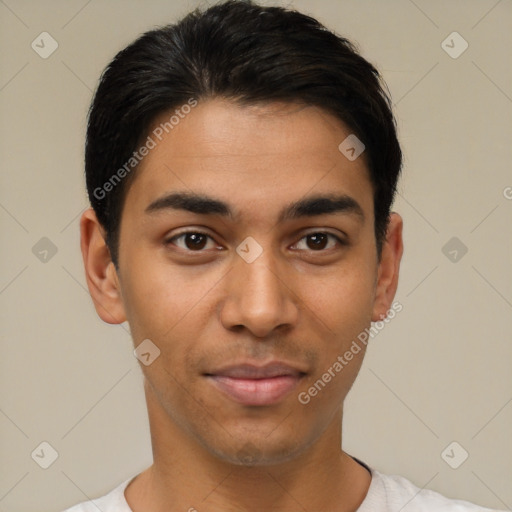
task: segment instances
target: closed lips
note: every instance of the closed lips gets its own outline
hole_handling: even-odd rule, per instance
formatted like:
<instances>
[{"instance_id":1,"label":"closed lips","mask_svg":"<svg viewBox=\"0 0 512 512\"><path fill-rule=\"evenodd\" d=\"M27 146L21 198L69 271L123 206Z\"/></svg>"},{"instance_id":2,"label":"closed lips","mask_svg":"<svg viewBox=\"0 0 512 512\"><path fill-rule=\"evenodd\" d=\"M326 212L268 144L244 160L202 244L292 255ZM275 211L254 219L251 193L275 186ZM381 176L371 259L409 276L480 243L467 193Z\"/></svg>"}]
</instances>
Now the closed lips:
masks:
<instances>
[{"instance_id":1,"label":"closed lips","mask_svg":"<svg viewBox=\"0 0 512 512\"><path fill-rule=\"evenodd\" d=\"M267 406L279 403L296 387L306 373L282 363L271 363L260 367L248 364L244 364L227 367L205 375L215 387L226 397L233 401L246 406Z\"/></svg>"}]
</instances>

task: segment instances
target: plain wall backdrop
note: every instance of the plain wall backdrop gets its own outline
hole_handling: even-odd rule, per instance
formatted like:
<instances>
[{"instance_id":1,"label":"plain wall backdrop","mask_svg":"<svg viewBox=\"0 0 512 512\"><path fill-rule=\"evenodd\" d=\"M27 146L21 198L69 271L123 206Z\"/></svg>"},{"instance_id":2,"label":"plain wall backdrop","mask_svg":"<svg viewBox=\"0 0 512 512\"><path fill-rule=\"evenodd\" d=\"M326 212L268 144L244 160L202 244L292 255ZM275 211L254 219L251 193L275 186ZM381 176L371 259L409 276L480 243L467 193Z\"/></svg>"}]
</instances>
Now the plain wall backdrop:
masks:
<instances>
[{"instance_id":1,"label":"plain wall backdrop","mask_svg":"<svg viewBox=\"0 0 512 512\"><path fill-rule=\"evenodd\" d=\"M378 67L390 87L405 157L403 176L394 208L404 217L405 249L397 297L404 309L370 342L364 366L345 404L344 449L382 472L402 474L419 486L498 509L512 508L512 374L512 234L512 78L510 52L512 45L512 1L387 0L297 0L287 4L316 17L324 24L357 43L363 55ZM2 179L0 198L0 218L3 235L0 292L2 324L0 420L2 443L0 458L0 512L56 511L107 491L152 463L152 458L141 374L126 325L110 327L97 317L86 287L79 246L79 215L88 206L83 175L83 153L86 113L101 72L116 52L147 30L176 20L194 7L209 5L191 0L92 0L0 1L1 74L0 83ZM45 470L40 466L51 462L54 449L58 458ZM263 5L286 5L264 0Z\"/></svg>"}]
</instances>

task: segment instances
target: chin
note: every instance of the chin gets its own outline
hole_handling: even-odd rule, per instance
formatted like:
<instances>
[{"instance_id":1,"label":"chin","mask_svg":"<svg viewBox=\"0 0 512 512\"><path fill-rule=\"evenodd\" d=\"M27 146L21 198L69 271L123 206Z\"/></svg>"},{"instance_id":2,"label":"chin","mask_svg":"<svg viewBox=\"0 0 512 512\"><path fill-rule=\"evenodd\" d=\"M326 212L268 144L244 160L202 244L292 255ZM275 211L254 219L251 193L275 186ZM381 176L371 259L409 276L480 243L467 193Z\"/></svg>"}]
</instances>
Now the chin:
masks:
<instances>
[{"instance_id":1,"label":"chin","mask_svg":"<svg viewBox=\"0 0 512 512\"><path fill-rule=\"evenodd\" d=\"M270 440L268 437L246 436L246 439L240 439L236 443L234 438L230 438L227 446L208 446L210 453L216 458L233 465L249 467L268 466L276 465L290 461L298 457L301 453L305 451L310 443L300 443L290 437Z\"/></svg>"}]
</instances>

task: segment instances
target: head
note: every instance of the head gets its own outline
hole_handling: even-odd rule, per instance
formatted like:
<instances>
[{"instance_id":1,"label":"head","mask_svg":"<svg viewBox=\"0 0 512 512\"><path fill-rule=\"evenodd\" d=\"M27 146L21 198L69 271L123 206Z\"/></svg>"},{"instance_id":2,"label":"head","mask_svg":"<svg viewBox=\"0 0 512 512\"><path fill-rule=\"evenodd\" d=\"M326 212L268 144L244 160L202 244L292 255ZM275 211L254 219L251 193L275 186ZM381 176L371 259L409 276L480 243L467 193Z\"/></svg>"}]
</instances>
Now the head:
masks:
<instances>
[{"instance_id":1,"label":"head","mask_svg":"<svg viewBox=\"0 0 512 512\"><path fill-rule=\"evenodd\" d=\"M352 43L330 32L311 17L277 7L261 7L251 2L231 1L189 14L177 24L148 32L118 54L103 73L89 113L85 161L87 186L92 208L82 217L82 244L88 284L99 315L109 323L129 322L135 345L150 339L151 354L157 346L160 355L143 369L154 417L173 425L212 455L234 463L272 463L293 458L316 442L339 415L344 400L360 368L366 344L360 343L357 353L352 344L371 323L385 317L395 294L402 250L400 217L390 213L401 165L401 154L389 100L377 70L358 54ZM274 402L246 401L228 381L231 365L265 366L277 362L289 368L275 389ZM353 357L339 368L339 357L352 349ZM312 400L308 390L322 379Z\"/></svg>"}]
</instances>

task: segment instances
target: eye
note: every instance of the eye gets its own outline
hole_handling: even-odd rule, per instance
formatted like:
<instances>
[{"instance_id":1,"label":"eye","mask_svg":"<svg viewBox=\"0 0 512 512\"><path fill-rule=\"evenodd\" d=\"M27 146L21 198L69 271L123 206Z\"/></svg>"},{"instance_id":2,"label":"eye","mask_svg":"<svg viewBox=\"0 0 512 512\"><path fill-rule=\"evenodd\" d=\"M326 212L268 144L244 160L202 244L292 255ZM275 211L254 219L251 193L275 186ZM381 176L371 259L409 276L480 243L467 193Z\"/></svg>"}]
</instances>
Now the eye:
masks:
<instances>
[{"instance_id":1,"label":"eye","mask_svg":"<svg viewBox=\"0 0 512 512\"><path fill-rule=\"evenodd\" d=\"M204 252L204 250L219 248L211 236L206 233L198 231L188 231L176 235L166 240L165 245L172 244L186 251L199 252ZM305 250L316 252L332 249L337 245L347 245L347 243L334 234L323 232L314 232L306 235L299 240L293 247L294 249Z\"/></svg>"},{"instance_id":2,"label":"eye","mask_svg":"<svg viewBox=\"0 0 512 512\"><path fill-rule=\"evenodd\" d=\"M210 249L218 247L212 238L212 237L205 233L196 231L188 231L174 236L171 238L165 241L165 244L172 244L185 250L197 252L202 252L203 249ZM211 247L207 247L209 241Z\"/></svg>"},{"instance_id":3,"label":"eye","mask_svg":"<svg viewBox=\"0 0 512 512\"><path fill-rule=\"evenodd\" d=\"M316 233L311 233L303 237L294 247L304 250L317 251L327 250L332 248L336 246L336 242L340 245L346 245L346 242L345 242L335 235L330 233L324 232L314 232ZM329 246L329 237L333 241ZM301 241L306 240L305 244ZM301 245L302 243L302 247L298 247Z\"/></svg>"}]
</instances>

